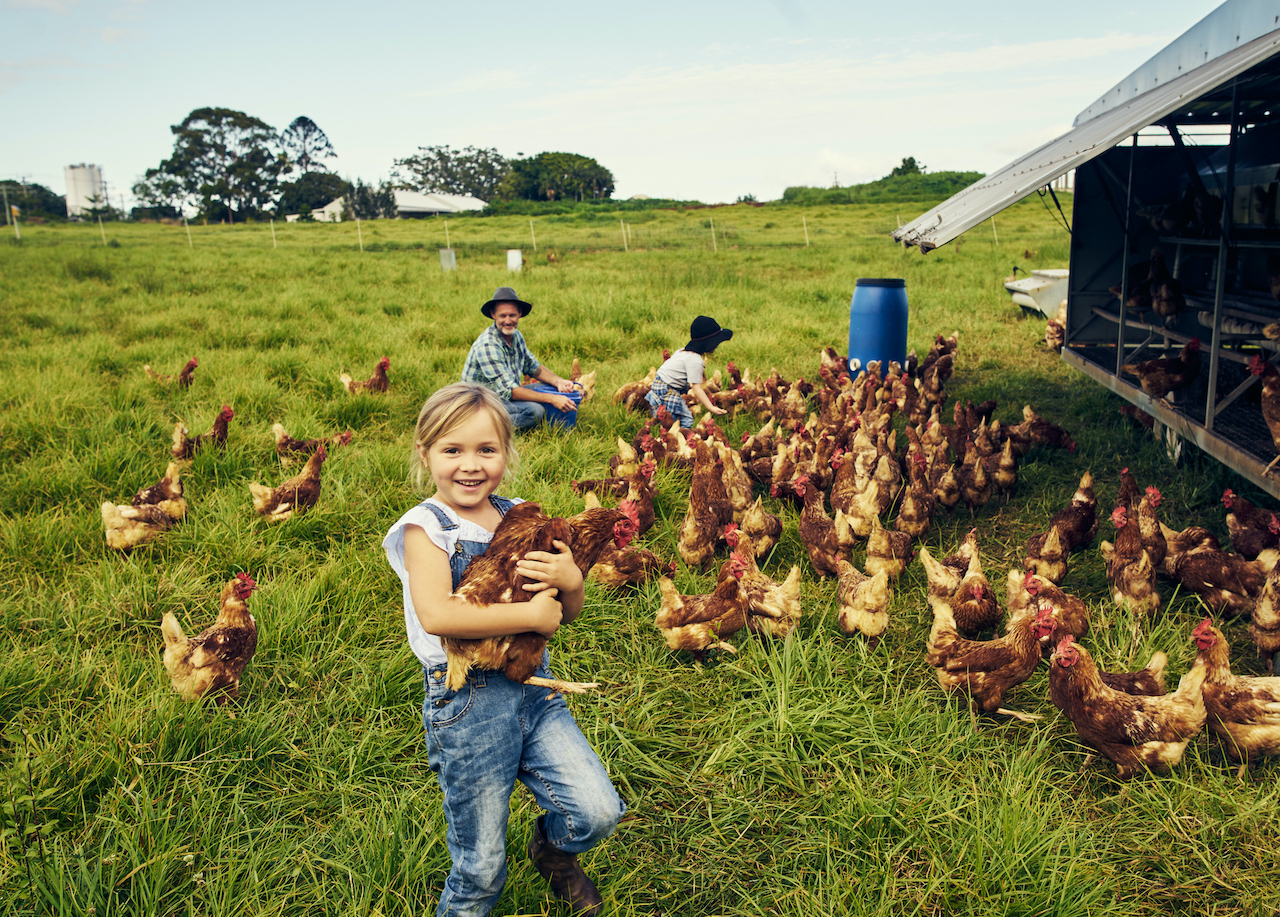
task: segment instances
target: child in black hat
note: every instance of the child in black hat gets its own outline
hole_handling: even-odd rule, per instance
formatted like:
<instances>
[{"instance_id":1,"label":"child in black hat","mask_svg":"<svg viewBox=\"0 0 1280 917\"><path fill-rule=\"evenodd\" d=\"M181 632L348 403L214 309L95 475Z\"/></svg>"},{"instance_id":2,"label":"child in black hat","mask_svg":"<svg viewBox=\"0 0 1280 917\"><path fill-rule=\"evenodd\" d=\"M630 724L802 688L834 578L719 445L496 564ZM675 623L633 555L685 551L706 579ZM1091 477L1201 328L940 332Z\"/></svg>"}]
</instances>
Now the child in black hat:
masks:
<instances>
[{"instance_id":1,"label":"child in black hat","mask_svg":"<svg viewBox=\"0 0 1280 917\"><path fill-rule=\"evenodd\" d=\"M714 352L718 345L732 337L732 330L721 328L713 318L699 315L691 324L690 340L686 346L671 356L659 369L646 400L650 407L651 414L656 415L659 408L664 407L678 420L682 428L693 427L693 417L682 396L686 392L692 392L694 398L712 414L723 415L727 411L714 405L704 390L702 384L705 373L705 355Z\"/></svg>"}]
</instances>

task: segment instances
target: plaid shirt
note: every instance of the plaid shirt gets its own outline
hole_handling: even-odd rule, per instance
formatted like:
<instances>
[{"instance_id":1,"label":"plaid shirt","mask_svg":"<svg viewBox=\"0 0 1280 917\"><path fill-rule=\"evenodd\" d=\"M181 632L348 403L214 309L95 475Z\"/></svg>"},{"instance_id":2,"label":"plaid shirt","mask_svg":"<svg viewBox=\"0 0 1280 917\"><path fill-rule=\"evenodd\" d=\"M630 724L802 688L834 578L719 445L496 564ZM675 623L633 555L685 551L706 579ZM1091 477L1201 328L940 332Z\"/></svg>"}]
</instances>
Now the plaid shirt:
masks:
<instances>
[{"instance_id":1,"label":"plaid shirt","mask_svg":"<svg viewBox=\"0 0 1280 917\"><path fill-rule=\"evenodd\" d=\"M496 325L490 325L474 342L465 361L461 378L463 382L478 383L493 391L504 400L511 400L511 389L521 385L525 375L536 376L542 365L532 356L519 330L514 331L512 344L508 345Z\"/></svg>"}]
</instances>

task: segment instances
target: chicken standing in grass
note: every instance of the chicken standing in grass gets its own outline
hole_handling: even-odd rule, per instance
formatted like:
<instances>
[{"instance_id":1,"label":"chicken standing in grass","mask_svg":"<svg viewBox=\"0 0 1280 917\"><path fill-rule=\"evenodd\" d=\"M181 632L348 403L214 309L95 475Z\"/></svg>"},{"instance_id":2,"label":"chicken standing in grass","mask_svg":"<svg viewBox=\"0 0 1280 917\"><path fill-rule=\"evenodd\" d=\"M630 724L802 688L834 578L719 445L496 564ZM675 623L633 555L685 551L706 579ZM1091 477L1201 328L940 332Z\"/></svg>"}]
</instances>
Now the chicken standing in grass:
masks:
<instances>
[{"instance_id":1,"label":"chicken standing in grass","mask_svg":"<svg viewBox=\"0 0 1280 917\"><path fill-rule=\"evenodd\" d=\"M1213 626L1211 619L1205 618L1193 633L1198 650L1197 664L1205 664L1207 671L1203 692L1208 726L1219 736L1228 755L1242 764L1238 776L1243 776L1249 762L1259 756L1280 754L1280 677L1260 677L1236 676L1231 671L1228 645L1221 631Z\"/></svg>"},{"instance_id":2,"label":"chicken standing in grass","mask_svg":"<svg viewBox=\"0 0 1280 917\"><path fill-rule=\"evenodd\" d=\"M314 506L319 498L321 490L320 469L327 457L327 449L322 443L311 456L300 473L274 488L269 488L255 482L248 485L253 501L255 511L269 522L281 522Z\"/></svg>"},{"instance_id":3,"label":"chicken standing in grass","mask_svg":"<svg viewBox=\"0 0 1280 917\"><path fill-rule=\"evenodd\" d=\"M184 366L176 376L156 373L149 364L143 365L144 373L151 382L162 385L171 385L175 384L181 388L188 388L193 382L194 372L198 365L198 360L193 357Z\"/></svg>"},{"instance_id":4,"label":"chicken standing in grass","mask_svg":"<svg viewBox=\"0 0 1280 917\"><path fill-rule=\"evenodd\" d=\"M190 639L186 637L173 613L166 613L161 624L165 647L164 664L174 688L182 697L192 700L216 691L218 703L223 705L228 698L238 698L241 675L257 650L258 634L255 620L248 608L248 599L258 585L248 573L239 573L223 587L219 613L213 625Z\"/></svg>"},{"instance_id":5,"label":"chicken standing in grass","mask_svg":"<svg viewBox=\"0 0 1280 917\"><path fill-rule=\"evenodd\" d=\"M180 422L175 425L172 437L171 454L175 460L189 459L210 443L216 445L221 451L226 445L229 421L234 418L234 412L230 406L224 404L207 433L191 436L187 427Z\"/></svg>"},{"instance_id":6,"label":"chicken standing in grass","mask_svg":"<svg viewBox=\"0 0 1280 917\"><path fill-rule=\"evenodd\" d=\"M101 510L108 547L118 550L127 550L150 541L159 534L168 530L185 516L187 509L178 463L170 462L163 477L154 485L139 491L132 500L132 505L118 505L108 502L102 504Z\"/></svg>"},{"instance_id":7,"label":"chicken standing in grass","mask_svg":"<svg viewBox=\"0 0 1280 917\"><path fill-rule=\"evenodd\" d=\"M351 394L368 393L386 393L389 389L389 380L387 374L390 362L388 356L383 356L376 365L373 375L367 380L355 380L345 372L340 372L339 379L346 391Z\"/></svg>"}]
</instances>

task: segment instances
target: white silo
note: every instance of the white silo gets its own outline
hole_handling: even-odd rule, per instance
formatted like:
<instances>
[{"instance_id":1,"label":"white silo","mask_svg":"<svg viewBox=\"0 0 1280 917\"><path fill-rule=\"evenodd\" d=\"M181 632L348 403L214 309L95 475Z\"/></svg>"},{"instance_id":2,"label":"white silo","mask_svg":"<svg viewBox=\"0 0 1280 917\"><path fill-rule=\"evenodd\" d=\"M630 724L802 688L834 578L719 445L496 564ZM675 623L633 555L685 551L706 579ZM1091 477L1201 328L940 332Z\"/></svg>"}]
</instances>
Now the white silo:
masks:
<instances>
[{"instance_id":1,"label":"white silo","mask_svg":"<svg viewBox=\"0 0 1280 917\"><path fill-rule=\"evenodd\" d=\"M66 187L66 204L68 217L80 218L85 210L105 205L101 168L95 164L82 164L65 167L64 172Z\"/></svg>"}]
</instances>

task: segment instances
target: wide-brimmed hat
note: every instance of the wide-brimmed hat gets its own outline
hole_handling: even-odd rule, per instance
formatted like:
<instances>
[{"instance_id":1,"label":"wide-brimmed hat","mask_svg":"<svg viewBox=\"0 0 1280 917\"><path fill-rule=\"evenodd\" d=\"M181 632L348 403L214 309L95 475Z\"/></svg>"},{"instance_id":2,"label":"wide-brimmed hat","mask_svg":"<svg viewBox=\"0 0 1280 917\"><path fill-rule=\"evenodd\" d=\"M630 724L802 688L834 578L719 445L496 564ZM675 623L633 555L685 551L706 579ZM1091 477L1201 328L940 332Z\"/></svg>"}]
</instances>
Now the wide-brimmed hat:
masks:
<instances>
[{"instance_id":1,"label":"wide-brimmed hat","mask_svg":"<svg viewBox=\"0 0 1280 917\"><path fill-rule=\"evenodd\" d=\"M700 315L692 322L690 332L691 339L684 349L688 351L700 353L707 353L715 349L719 344L729 340L733 334L733 330L721 328L715 320L709 317Z\"/></svg>"},{"instance_id":2,"label":"wide-brimmed hat","mask_svg":"<svg viewBox=\"0 0 1280 917\"><path fill-rule=\"evenodd\" d=\"M509 302L514 303L519 307L522 317L528 315L532 307L530 303L520 300L512 287L499 287L495 292L492 299L481 306L481 312L486 317L492 319L492 310L498 303Z\"/></svg>"}]
</instances>

